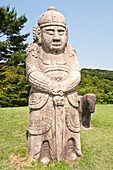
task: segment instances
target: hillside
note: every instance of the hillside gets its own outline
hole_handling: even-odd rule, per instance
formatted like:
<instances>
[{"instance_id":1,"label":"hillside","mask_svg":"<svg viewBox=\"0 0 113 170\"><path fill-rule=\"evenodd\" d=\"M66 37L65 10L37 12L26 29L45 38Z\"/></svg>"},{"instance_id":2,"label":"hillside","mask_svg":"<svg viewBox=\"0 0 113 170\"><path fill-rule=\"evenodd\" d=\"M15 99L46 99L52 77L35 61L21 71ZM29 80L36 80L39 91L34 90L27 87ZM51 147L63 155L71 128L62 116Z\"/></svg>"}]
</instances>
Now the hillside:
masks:
<instances>
[{"instance_id":1,"label":"hillside","mask_svg":"<svg viewBox=\"0 0 113 170\"><path fill-rule=\"evenodd\" d=\"M97 103L106 104L113 104L113 71L106 70L94 69L85 69L85 68L81 70L81 81L79 86L78 87L78 93L81 95L83 95L87 93L95 93L97 97Z\"/></svg>"}]
</instances>

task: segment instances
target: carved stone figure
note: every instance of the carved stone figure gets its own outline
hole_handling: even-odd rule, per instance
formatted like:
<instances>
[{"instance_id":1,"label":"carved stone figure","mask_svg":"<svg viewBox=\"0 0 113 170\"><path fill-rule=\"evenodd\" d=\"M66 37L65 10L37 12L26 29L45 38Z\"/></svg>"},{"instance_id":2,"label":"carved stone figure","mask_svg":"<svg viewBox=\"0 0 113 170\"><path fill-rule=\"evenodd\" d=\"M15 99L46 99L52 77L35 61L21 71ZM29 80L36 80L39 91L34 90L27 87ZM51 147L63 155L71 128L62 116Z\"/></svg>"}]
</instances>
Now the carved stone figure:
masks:
<instances>
[{"instance_id":1,"label":"carved stone figure","mask_svg":"<svg viewBox=\"0 0 113 170\"><path fill-rule=\"evenodd\" d=\"M68 30L66 27L66 22L64 17L61 13L57 12L54 7L50 7L47 12L43 13L39 18L37 26L33 27L34 43L30 44L27 50L26 67L27 78L28 82L31 87L29 99L29 106L30 110L29 117L29 121L28 132L29 130L28 145L29 151L31 158L35 160L39 160L45 165L51 161L58 160L58 161L66 159L74 161L78 157L82 155L81 151L80 134L80 124L78 108L79 108L79 97L76 92L76 88L80 81L80 71L78 59L75 51L69 43L68 45Z\"/></svg>"},{"instance_id":2,"label":"carved stone figure","mask_svg":"<svg viewBox=\"0 0 113 170\"><path fill-rule=\"evenodd\" d=\"M84 96L80 96L80 113L81 121L81 125L86 128L89 128L91 124L91 113L94 113L95 109L96 99L96 95L94 94L85 94Z\"/></svg>"}]
</instances>

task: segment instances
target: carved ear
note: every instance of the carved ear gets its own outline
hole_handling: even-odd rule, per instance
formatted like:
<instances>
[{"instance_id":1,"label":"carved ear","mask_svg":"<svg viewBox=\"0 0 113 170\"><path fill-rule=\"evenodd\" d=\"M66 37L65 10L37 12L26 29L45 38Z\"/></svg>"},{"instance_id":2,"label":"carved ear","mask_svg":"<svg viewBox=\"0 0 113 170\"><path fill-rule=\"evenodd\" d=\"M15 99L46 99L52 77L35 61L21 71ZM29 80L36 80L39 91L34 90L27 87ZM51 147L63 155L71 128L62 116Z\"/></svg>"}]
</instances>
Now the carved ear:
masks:
<instances>
[{"instance_id":1,"label":"carved ear","mask_svg":"<svg viewBox=\"0 0 113 170\"><path fill-rule=\"evenodd\" d=\"M66 47L68 43L68 29L66 27L66 40L67 38L66 43Z\"/></svg>"},{"instance_id":2,"label":"carved ear","mask_svg":"<svg viewBox=\"0 0 113 170\"><path fill-rule=\"evenodd\" d=\"M34 26L33 29L33 40L36 41L36 32L37 26Z\"/></svg>"},{"instance_id":3,"label":"carved ear","mask_svg":"<svg viewBox=\"0 0 113 170\"><path fill-rule=\"evenodd\" d=\"M66 32L67 40L68 42L68 29L66 27Z\"/></svg>"},{"instance_id":4,"label":"carved ear","mask_svg":"<svg viewBox=\"0 0 113 170\"><path fill-rule=\"evenodd\" d=\"M34 26L33 29L33 37L34 41L37 41L39 45L42 43L41 38L41 32L40 27L36 26Z\"/></svg>"}]
</instances>

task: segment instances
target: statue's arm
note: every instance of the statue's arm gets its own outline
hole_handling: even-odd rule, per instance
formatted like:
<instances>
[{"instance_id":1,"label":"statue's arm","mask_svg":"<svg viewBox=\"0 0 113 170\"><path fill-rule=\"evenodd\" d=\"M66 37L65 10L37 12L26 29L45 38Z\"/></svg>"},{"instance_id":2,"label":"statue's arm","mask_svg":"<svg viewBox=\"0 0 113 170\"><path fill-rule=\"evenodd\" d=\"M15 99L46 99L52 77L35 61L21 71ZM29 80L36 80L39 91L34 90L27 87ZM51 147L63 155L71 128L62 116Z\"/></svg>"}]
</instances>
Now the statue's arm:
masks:
<instances>
[{"instance_id":1,"label":"statue's arm","mask_svg":"<svg viewBox=\"0 0 113 170\"><path fill-rule=\"evenodd\" d=\"M36 66L36 64L37 60L39 59L33 56L34 55L34 51L30 51L27 55L26 62L26 74L27 80L29 84L33 89L44 92L48 93L52 93L53 84L54 84L50 79L43 74L39 68L39 67Z\"/></svg>"},{"instance_id":2,"label":"statue's arm","mask_svg":"<svg viewBox=\"0 0 113 170\"><path fill-rule=\"evenodd\" d=\"M81 78L80 69L79 63L76 53L75 53L72 58L72 62L71 69L69 77L65 82L66 83L67 93L69 91L73 91L74 89L74 92L76 88L80 82Z\"/></svg>"},{"instance_id":3,"label":"statue's arm","mask_svg":"<svg viewBox=\"0 0 113 170\"><path fill-rule=\"evenodd\" d=\"M60 83L59 87L61 86L62 89L61 90L65 93L72 92L70 91L75 91L77 86L78 86L79 83L81 79L80 68L78 59L76 54L73 50L73 56L70 57L70 73L68 78Z\"/></svg>"}]
</instances>

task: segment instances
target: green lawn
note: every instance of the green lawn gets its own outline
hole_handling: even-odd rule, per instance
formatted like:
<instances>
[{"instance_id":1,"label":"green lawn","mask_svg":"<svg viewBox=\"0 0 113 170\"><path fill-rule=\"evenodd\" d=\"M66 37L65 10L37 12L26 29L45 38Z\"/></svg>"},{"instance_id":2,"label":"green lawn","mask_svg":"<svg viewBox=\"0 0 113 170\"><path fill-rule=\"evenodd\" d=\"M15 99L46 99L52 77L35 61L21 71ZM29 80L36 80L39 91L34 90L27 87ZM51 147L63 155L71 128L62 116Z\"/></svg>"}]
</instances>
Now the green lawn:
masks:
<instances>
[{"instance_id":1,"label":"green lawn","mask_svg":"<svg viewBox=\"0 0 113 170\"><path fill-rule=\"evenodd\" d=\"M30 163L29 158L27 151L27 141L26 137L28 117L28 111L29 113L28 107L5 108L0 108L0 170L55 170L113 170L113 105L96 105L96 108L95 113L92 114L92 124L94 128L91 130L81 130L81 139L82 151L83 155L82 158L73 163L71 163L63 161L59 163L50 164L46 167L43 167L42 164L38 163Z\"/></svg>"}]
</instances>

